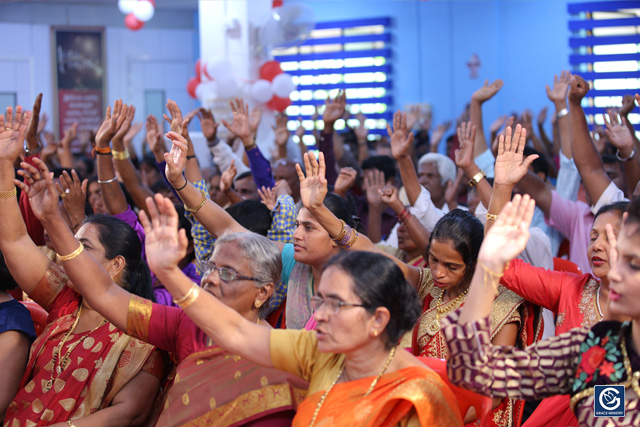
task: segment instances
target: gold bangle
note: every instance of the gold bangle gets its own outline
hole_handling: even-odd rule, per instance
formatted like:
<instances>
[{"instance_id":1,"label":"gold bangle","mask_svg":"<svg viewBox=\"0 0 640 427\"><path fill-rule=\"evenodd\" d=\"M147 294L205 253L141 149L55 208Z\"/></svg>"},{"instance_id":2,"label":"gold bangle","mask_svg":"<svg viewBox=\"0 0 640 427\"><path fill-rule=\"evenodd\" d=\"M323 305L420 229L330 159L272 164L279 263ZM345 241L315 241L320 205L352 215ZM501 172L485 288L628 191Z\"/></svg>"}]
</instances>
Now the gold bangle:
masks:
<instances>
[{"instance_id":1,"label":"gold bangle","mask_svg":"<svg viewBox=\"0 0 640 427\"><path fill-rule=\"evenodd\" d=\"M80 245L76 250L71 253L67 255L62 256L64 255L57 254L58 259L61 261L68 261L73 259L77 257L83 252L84 248L83 244L81 242Z\"/></svg>"},{"instance_id":2,"label":"gold bangle","mask_svg":"<svg viewBox=\"0 0 640 427\"><path fill-rule=\"evenodd\" d=\"M342 229L341 230L340 234L335 238L331 238L334 242L338 242L342 240L346 234L348 230L347 229L345 221L341 220L340 219Z\"/></svg>"},{"instance_id":3,"label":"gold bangle","mask_svg":"<svg viewBox=\"0 0 640 427\"><path fill-rule=\"evenodd\" d=\"M496 221L498 220L498 215L487 212L485 215L487 220Z\"/></svg>"},{"instance_id":4,"label":"gold bangle","mask_svg":"<svg viewBox=\"0 0 640 427\"><path fill-rule=\"evenodd\" d=\"M473 176L468 182L468 186L474 188L484 177L485 179L486 175L485 171L481 170Z\"/></svg>"},{"instance_id":5,"label":"gold bangle","mask_svg":"<svg viewBox=\"0 0 640 427\"><path fill-rule=\"evenodd\" d=\"M184 310L194 303L198 299L200 292L200 287L194 283L188 292L179 300L173 300L177 305Z\"/></svg>"},{"instance_id":6,"label":"gold bangle","mask_svg":"<svg viewBox=\"0 0 640 427\"><path fill-rule=\"evenodd\" d=\"M67 421L68 425L71 427L78 427L71 421Z\"/></svg>"},{"instance_id":7,"label":"gold bangle","mask_svg":"<svg viewBox=\"0 0 640 427\"><path fill-rule=\"evenodd\" d=\"M199 210L205 205L206 201L206 194L204 190L200 190L200 191L202 195L202 200L198 206L192 209L193 208L189 208L185 203L184 208L185 210L192 213L196 213Z\"/></svg>"},{"instance_id":8,"label":"gold bangle","mask_svg":"<svg viewBox=\"0 0 640 427\"><path fill-rule=\"evenodd\" d=\"M12 190L8 191L0 191L0 199L9 199L17 196L17 191L15 185L14 188Z\"/></svg>"},{"instance_id":9,"label":"gold bangle","mask_svg":"<svg viewBox=\"0 0 640 427\"><path fill-rule=\"evenodd\" d=\"M359 235L357 231L355 230L353 230L353 234L350 240L345 244L341 247L347 248L347 249L351 247L356 241Z\"/></svg>"},{"instance_id":10,"label":"gold bangle","mask_svg":"<svg viewBox=\"0 0 640 427\"><path fill-rule=\"evenodd\" d=\"M125 160L129 158L130 157L129 154L128 150L125 149L124 151L120 151L112 150L112 154L114 159L119 160Z\"/></svg>"}]
</instances>

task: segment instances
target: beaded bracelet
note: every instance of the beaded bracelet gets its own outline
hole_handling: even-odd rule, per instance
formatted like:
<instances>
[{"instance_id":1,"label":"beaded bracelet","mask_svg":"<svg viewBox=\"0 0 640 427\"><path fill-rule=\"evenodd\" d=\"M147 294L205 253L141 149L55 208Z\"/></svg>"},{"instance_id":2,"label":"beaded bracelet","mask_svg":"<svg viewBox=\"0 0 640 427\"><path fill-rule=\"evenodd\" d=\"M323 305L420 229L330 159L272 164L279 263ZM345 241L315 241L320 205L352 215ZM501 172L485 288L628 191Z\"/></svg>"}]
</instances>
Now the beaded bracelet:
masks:
<instances>
[{"instance_id":1,"label":"beaded bracelet","mask_svg":"<svg viewBox=\"0 0 640 427\"><path fill-rule=\"evenodd\" d=\"M197 207L193 208L189 208L185 203L184 207L187 212L195 213L199 210L205 205L206 201L206 194L204 190L200 190L200 191L202 195L202 200L200 204Z\"/></svg>"},{"instance_id":2,"label":"beaded bracelet","mask_svg":"<svg viewBox=\"0 0 640 427\"><path fill-rule=\"evenodd\" d=\"M409 219L410 215L411 215L409 209L406 207L404 207L403 211L399 214L397 216L399 222L402 223Z\"/></svg>"}]
</instances>

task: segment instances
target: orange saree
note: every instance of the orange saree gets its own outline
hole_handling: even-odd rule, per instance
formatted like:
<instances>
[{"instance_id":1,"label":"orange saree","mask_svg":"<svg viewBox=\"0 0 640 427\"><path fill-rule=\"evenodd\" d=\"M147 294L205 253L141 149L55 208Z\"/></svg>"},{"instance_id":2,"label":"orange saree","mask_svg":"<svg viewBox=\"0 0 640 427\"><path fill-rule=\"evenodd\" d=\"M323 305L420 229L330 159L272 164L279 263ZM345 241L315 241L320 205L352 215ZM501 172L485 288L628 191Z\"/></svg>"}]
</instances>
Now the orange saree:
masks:
<instances>
[{"instance_id":1,"label":"orange saree","mask_svg":"<svg viewBox=\"0 0 640 427\"><path fill-rule=\"evenodd\" d=\"M412 367L382 375L372 393L365 395L374 377L363 378L359 380L335 385L330 391L320 409L314 427L324 427L349 425L366 427L383 426L438 426L447 427L462 426L462 421L456 400L449 388L443 383L438 374L426 368ZM321 390L309 396L299 407L292 426L309 426L319 402L326 390Z\"/></svg>"}]
</instances>

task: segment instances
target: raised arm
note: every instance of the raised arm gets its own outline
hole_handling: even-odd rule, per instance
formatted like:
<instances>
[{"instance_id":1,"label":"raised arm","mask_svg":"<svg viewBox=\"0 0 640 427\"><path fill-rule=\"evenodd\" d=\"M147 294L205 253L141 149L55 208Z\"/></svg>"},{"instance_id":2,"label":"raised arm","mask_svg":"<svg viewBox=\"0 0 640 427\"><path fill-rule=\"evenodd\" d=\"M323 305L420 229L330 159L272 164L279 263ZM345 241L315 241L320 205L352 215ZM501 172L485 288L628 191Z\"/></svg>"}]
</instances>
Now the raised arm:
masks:
<instances>
[{"instance_id":1,"label":"raised arm","mask_svg":"<svg viewBox=\"0 0 640 427\"><path fill-rule=\"evenodd\" d=\"M340 91L333 100L328 97L325 103L325 109L322 116L324 123L324 127L317 142L318 148L324 154L328 167L326 176L329 183L334 184L339 172L336 167L336 163L333 138L335 122L340 119L344 115L346 107L346 91Z\"/></svg>"},{"instance_id":2,"label":"raised arm","mask_svg":"<svg viewBox=\"0 0 640 427\"><path fill-rule=\"evenodd\" d=\"M422 249L422 254L427 258L427 248L429 244L430 233L424 225L403 205L398 196L398 189L391 185L385 185L379 192L383 202L393 209L400 221L405 226L411 238L417 247Z\"/></svg>"},{"instance_id":3,"label":"raised arm","mask_svg":"<svg viewBox=\"0 0 640 427\"><path fill-rule=\"evenodd\" d=\"M269 343L270 339L270 329L249 321L208 292L203 291L186 276L177 265L177 262L185 256L188 242L184 230L178 230L178 216L171 201L158 194L152 199L147 200L149 216L142 212L140 218L146 232L146 254L150 268L178 301L186 296L193 295L192 303L181 306L185 312L216 344L232 353L236 354L261 366L272 367Z\"/></svg>"},{"instance_id":4,"label":"raised arm","mask_svg":"<svg viewBox=\"0 0 640 427\"><path fill-rule=\"evenodd\" d=\"M457 131L460 147L455 152L455 163L465 174L470 184L476 187L480 200L484 206L489 206L489 202L491 197L492 187L486 179L486 172L481 170L474 161L474 142L476 139L477 128L471 122L465 123L463 121Z\"/></svg>"},{"instance_id":5,"label":"raised arm","mask_svg":"<svg viewBox=\"0 0 640 427\"><path fill-rule=\"evenodd\" d=\"M483 125L482 108L483 103L489 100L496 95L503 85L503 81L499 79L490 84L488 80L486 80L483 86L472 94L470 105L470 119L473 125L477 127L476 138L474 145L474 157L478 156L488 149L487 142L485 137Z\"/></svg>"},{"instance_id":6,"label":"raised arm","mask_svg":"<svg viewBox=\"0 0 640 427\"><path fill-rule=\"evenodd\" d=\"M586 190L592 203L596 203L611 181L605 170L600 156L591 138L586 118L581 104L582 100L589 90L589 85L583 78L574 74L571 78L571 85L568 96L569 104L569 112L571 127L571 145L573 158L583 181Z\"/></svg>"},{"instance_id":7,"label":"raised arm","mask_svg":"<svg viewBox=\"0 0 640 427\"><path fill-rule=\"evenodd\" d=\"M409 202L413 206L420 195L421 187L412 159L412 153L414 137L413 133L408 132L406 115L397 110L393 117L393 129L387 122L387 131L390 139L392 155L398 163L398 167L400 171L402 182L405 188Z\"/></svg>"},{"instance_id":8,"label":"raised arm","mask_svg":"<svg viewBox=\"0 0 640 427\"><path fill-rule=\"evenodd\" d=\"M559 133L559 141L554 137L554 154L557 154L559 148L566 157L572 159L571 142L571 125L567 107L567 93L570 85L571 75L569 71L563 70L559 78L554 75L554 84L552 90L547 84L546 89L548 98L555 105L555 115Z\"/></svg>"},{"instance_id":9,"label":"raised arm","mask_svg":"<svg viewBox=\"0 0 640 427\"><path fill-rule=\"evenodd\" d=\"M617 148L617 154L618 158L622 159L622 165L627 188L632 191L640 179L640 155L637 155L634 135L635 131L630 132L627 118L623 116L618 117L611 109L608 113L603 115L608 138L612 145Z\"/></svg>"}]
</instances>

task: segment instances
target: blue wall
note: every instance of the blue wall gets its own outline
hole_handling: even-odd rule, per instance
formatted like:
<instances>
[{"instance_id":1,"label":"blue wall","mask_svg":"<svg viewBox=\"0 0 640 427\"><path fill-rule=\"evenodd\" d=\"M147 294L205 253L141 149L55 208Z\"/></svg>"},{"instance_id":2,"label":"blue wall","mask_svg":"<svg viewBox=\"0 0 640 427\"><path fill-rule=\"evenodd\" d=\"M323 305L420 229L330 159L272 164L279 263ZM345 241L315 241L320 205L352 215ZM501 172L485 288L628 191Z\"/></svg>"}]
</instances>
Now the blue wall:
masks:
<instances>
[{"instance_id":1,"label":"blue wall","mask_svg":"<svg viewBox=\"0 0 640 427\"><path fill-rule=\"evenodd\" d=\"M303 1L314 9L317 21L331 21L358 18L388 16L393 19L393 70L395 109L411 103L428 102L432 104L435 123L457 117L475 89L481 86L485 80L503 79L505 84L501 92L485 106L485 126L499 115L531 108L536 114L544 105L551 106L546 96L545 84L553 84L553 75L569 68L567 0L453 1L354 0L342 1ZM479 54L481 65L478 79L471 79L466 64L473 53Z\"/></svg>"}]
</instances>

